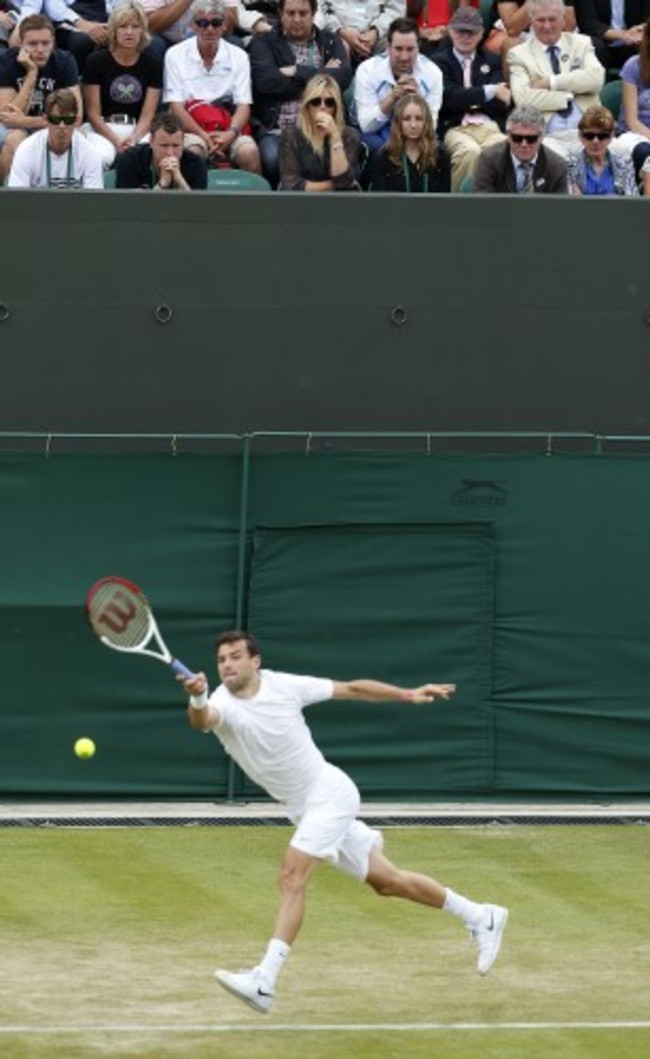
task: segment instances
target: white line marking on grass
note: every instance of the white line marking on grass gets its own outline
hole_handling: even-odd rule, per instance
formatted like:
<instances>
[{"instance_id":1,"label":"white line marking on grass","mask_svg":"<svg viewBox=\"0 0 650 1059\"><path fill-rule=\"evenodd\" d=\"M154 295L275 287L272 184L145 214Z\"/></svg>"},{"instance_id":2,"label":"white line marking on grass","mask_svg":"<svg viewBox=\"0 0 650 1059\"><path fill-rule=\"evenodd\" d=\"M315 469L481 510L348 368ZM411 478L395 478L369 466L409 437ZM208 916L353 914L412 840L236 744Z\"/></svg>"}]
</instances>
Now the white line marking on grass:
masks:
<instances>
[{"instance_id":1,"label":"white line marking on grass","mask_svg":"<svg viewBox=\"0 0 650 1059\"><path fill-rule=\"evenodd\" d=\"M210 1034L264 1032L320 1033L417 1032L529 1031L574 1029L579 1030L650 1029L650 1021L569 1021L561 1022L449 1023L403 1023L333 1024L279 1024L271 1023L204 1025L199 1024L179 1025L121 1025L39 1026L0 1026L0 1035L22 1034L83 1034L94 1033L147 1034L169 1033L188 1034Z\"/></svg>"}]
</instances>

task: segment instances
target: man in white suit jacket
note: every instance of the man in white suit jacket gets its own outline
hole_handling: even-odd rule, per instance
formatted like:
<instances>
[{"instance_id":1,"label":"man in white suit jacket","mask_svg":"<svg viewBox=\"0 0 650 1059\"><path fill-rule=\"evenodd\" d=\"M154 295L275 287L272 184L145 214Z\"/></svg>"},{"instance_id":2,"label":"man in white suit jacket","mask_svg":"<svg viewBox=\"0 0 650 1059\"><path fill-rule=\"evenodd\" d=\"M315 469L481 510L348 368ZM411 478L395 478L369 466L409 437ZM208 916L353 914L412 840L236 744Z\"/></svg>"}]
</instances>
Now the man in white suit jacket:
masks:
<instances>
[{"instance_id":1,"label":"man in white suit jacket","mask_svg":"<svg viewBox=\"0 0 650 1059\"><path fill-rule=\"evenodd\" d=\"M599 94L605 79L605 71L597 58L590 38L582 34L563 32L564 14L564 0L529 0L531 34L528 40L508 52L511 91L516 106L527 105L537 107L544 115L546 120L545 145L565 157L580 146L577 128L583 110L600 103Z\"/></svg>"}]
</instances>

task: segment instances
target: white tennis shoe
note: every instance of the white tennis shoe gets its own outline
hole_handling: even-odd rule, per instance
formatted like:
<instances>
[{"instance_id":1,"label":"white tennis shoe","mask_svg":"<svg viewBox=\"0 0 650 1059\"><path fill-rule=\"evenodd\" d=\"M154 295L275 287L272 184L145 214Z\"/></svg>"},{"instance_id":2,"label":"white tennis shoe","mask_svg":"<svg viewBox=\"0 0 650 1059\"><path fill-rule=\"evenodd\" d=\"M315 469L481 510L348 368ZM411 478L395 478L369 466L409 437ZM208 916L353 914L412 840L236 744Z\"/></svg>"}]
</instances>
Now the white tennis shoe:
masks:
<instances>
[{"instance_id":1,"label":"white tennis shoe","mask_svg":"<svg viewBox=\"0 0 650 1059\"><path fill-rule=\"evenodd\" d=\"M469 928L473 940L476 944L479 952L477 966L477 970L480 975L486 975L493 965L497 957L509 915L508 909L497 905L488 904L484 906L484 915L477 926Z\"/></svg>"},{"instance_id":2,"label":"white tennis shoe","mask_svg":"<svg viewBox=\"0 0 650 1059\"><path fill-rule=\"evenodd\" d=\"M219 969L215 973L216 981L226 990L259 1013L268 1013L272 1005L274 994L261 974L257 967L251 970L232 973Z\"/></svg>"}]
</instances>

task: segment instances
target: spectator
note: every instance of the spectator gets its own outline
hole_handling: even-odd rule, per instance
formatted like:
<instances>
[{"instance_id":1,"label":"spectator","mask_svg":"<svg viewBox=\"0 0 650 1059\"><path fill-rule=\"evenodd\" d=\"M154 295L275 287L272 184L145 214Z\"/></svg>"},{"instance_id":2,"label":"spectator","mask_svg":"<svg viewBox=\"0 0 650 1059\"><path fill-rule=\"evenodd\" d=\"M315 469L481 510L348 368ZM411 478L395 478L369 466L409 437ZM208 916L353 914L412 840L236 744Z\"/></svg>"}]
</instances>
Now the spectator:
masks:
<instances>
[{"instance_id":1,"label":"spectator","mask_svg":"<svg viewBox=\"0 0 650 1059\"><path fill-rule=\"evenodd\" d=\"M190 10L196 36L171 47L165 57L163 100L180 119L186 134L192 134L186 145L198 145L212 164L228 164L257 173L261 172L258 148L248 130L252 96L249 59L245 51L224 41L226 7L223 0L194 0Z\"/></svg>"},{"instance_id":2,"label":"spectator","mask_svg":"<svg viewBox=\"0 0 650 1059\"><path fill-rule=\"evenodd\" d=\"M483 34L483 25L479 13L469 6L456 9L449 26L450 43L439 51L435 59L443 74L443 100L439 120L439 133L451 157L452 175L452 190L458 191L465 180L472 177L482 147L505 140L503 130L510 103L510 90L504 79L500 58L483 50L480 44Z\"/></svg>"},{"instance_id":3,"label":"spectator","mask_svg":"<svg viewBox=\"0 0 650 1059\"><path fill-rule=\"evenodd\" d=\"M138 0L127 0L112 12L108 25L108 48L95 51L86 61L83 79L83 93L88 123L84 130L89 140L99 150L106 168L112 166L117 152L128 149L148 134L151 122L159 104L162 87L162 61L146 51L149 39L146 14Z\"/></svg>"},{"instance_id":4,"label":"spectator","mask_svg":"<svg viewBox=\"0 0 650 1059\"><path fill-rule=\"evenodd\" d=\"M135 145L117 155L116 166L116 188L147 188L155 191L205 189L207 185L207 168L205 160L183 146L184 136L182 123L177 116L168 111L158 112L151 122L151 131L149 143Z\"/></svg>"},{"instance_id":5,"label":"spectator","mask_svg":"<svg viewBox=\"0 0 650 1059\"><path fill-rule=\"evenodd\" d=\"M564 10L563 0L529 0L532 32L530 39L509 51L508 58L512 95L516 106L528 105L540 108L546 120L545 144L566 158L571 150L579 146L577 127L582 113L589 107L599 105L599 94L604 82L605 71L597 59L591 41L582 34L563 32Z\"/></svg>"},{"instance_id":6,"label":"spectator","mask_svg":"<svg viewBox=\"0 0 650 1059\"><path fill-rule=\"evenodd\" d=\"M325 29L338 34L347 47L354 66L384 48L390 25L396 19L406 16L406 0L319 0L319 22Z\"/></svg>"},{"instance_id":7,"label":"spectator","mask_svg":"<svg viewBox=\"0 0 650 1059\"><path fill-rule=\"evenodd\" d=\"M615 130L614 120L610 111L601 105L585 110L580 120L579 131L582 148L569 156L569 188L571 195L600 195L637 196L638 192L632 160L612 153L610 149Z\"/></svg>"},{"instance_id":8,"label":"spectator","mask_svg":"<svg viewBox=\"0 0 650 1059\"><path fill-rule=\"evenodd\" d=\"M23 141L16 149L8 180L8 187L27 188L103 188L101 157L78 129L79 109L79 96L71 89L60 89L49 94L45 102L45 111L47 126Z\"/></svg>"},{"instance_id":9,"label":"spectator","mask_svg":"<svg viewBox=\"0 0 650 1059\"><path fill-rule=\"evenodd\" d=\"M429 108L424 100L416 94L409 94L399 99L394 108L388 141L376 156L370 190L380 192L433 193L449 192L451 188L449 159L446 150L438 147Z\"/></svg>"},{"instance_id":10,"label":"spectator","mask_svg":"<svg viewBox=\"0 0 650 1059\"><path fill-rule=\"evenodd\" d=\"M401 18L392 22L388 30L388 44L386 53L368 59L359 65L355 79L354 101L357 119L362 132L362 138L369 150L371 158L379 151L388 138L392 113L396 102L406 94L417 93L425 99L430 109L434 128L436 128L442 97L443 80L441 71L437 65L419 53L417 24L411 19Z\"/></svg>"},{"instance_id":11,"label":"spectator","mask_svg":"<svg viewBox=\"0 0 650 1059\"><path fill-rule=\"evenodd\" d=\"M524 42L530 36L530 10L528 0L495 0L493 6L494 14L493 25L485 44L488 50L495 52L501 52L505 67L507 60L507 55L510 48ZM576 28L576 17L573 3L565 2L564 20L563 29L568 32L573 32Z\"/></svg>"},{"instance_id":12,"label":"spectator","mask_svg":"<svg viewBox=\"0 0 650 1059\"><path fill-rule=\"evenodd\" d=\"M449 25L453 14L467 5L478 12L479 8L479 0L415 0L407 5L408 16L415 18L419 28L420 44L420 53L429 58L434 58L448 41ZM480 27L484 28L482 18Z\"/></svg>"},{"instance_id":13,"label":"spectator","mask_svg":"<svg viewBox=\"0 0 650 1059\"><path fill-rule=\"evenodd\" d=\"M638 53L643 29L643 22L650 17L650 0L580 0L575 0L579 31L591 38L598 59L605 68L620 70L627 59Z\"/></svg>"},{"instance_id":14,"label":"spectator","mask_svg":"<svg viewBox=\"0 0 650 1059\"><path fill-rule=\"evenodd\" d=\"M86 59L95 48L106 46L108 40L107 29L109 11L115 0L72 0L71 4L63 0L24 0L28 4L36 2L55 25L57 47L67 50L75 57L80 73L83 73Z\"/></svg>"},{"instance_id":15,"label":"spectator","mask_svg":"<svg viewBox=\"0 0 650 1059\"><path fill-rule=\"evenodd\" d=\"M621 72L623 84L622 91L622 107L619 119L619 135L616 146L617 150L628 154L634 152L635 159L646 156L642 146L647 145L650 154L650 18L644 25L639 54L628 59Z\"/></svg>"},{"instance_id":16,"label":"spectator","mask_svg":"<svg viewBox=\"0 0 650 1059\"><path fill-rule=\"evenodd\" d=\"M264 174L274 188L279 180L278 162L279 138L282 129L295 124L300 107L301 96L308 81L321 69L334 78L343 92L351 81L351 67L346 49L339 37L328 30L320 30L313 24L318 0L280 0L280 24L278 28L252 39L249 50L254 97L253 114L258 124L258 142Z\"/></svg>"},{"instance_id":17,"label":"spectator","mask_svg":"<svg viewBox=\"0 0 650 1059\"><path fill-rule=\"evenodd\" d=\"M344 126L344 110L338 83L329 74L317 74L310 80L305 89L295 125L285 127L281 134L279 158L280 190L315 192L359 190L361 145L358 130Z\"/></svg>"},{"instance_id":18,"label":"spectator","mask_svg":"<svg viewBox=\"0 0 650 1059\"><path fill-rule=\"evenodd\" d=\"M51 92L61 88L71 88L77 97L79 121L82 109L78 70L74 59L69 53L55 48L54 27L46 16L37 13L21 22L18 29L20 45L6 50L0 54L0 142L2 149L0 157L0 177L4 178L9 171L15 150L25 137L46 126L45 99Z\"/></svg>"},{"instance_id":19,"label":"spectator","mask_svg":"<svg viewBox=\"0 0 650 1059\"><path fill-rule=\"evenodd\" d=\"M539 194L566 194L568 190L567 177L567 164L561 157L541 143L544 127L544 120L540 110L531 106L522 106L514 109L506 121L507 141L483 149L476 168L473 190L478 193Z\"/></svg>"}]
</instances>

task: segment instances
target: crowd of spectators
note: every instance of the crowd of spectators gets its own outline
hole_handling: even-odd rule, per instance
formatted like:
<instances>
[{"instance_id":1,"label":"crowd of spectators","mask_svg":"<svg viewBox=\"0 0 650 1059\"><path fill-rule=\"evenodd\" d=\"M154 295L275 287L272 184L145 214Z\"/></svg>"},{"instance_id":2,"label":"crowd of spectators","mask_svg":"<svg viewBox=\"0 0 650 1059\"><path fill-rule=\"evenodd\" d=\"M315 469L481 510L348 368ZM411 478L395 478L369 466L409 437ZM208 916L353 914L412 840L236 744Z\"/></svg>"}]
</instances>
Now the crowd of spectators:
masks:
<instances>
[{"instance_id":1,"label":"crowd of spectators","mask_svg":"<svg viewBox=\"0 0 650 1059\"><path fill-rule=\"evenodd\" d=\"M638 196L650 192L650 0L493 0L385 0L71 0L0 0L0 178L10 187L105 187L182 191L210 187L212 170L243 171L262 188L310 192L355 191L444 194L449 192Z\"/></svg>"}]
</instances>

